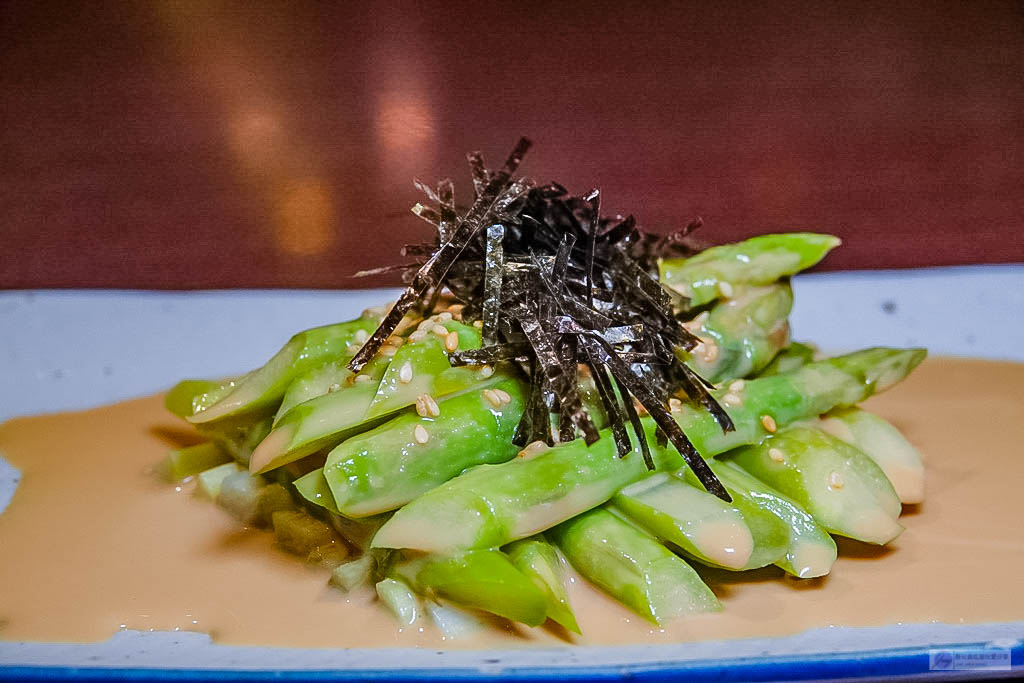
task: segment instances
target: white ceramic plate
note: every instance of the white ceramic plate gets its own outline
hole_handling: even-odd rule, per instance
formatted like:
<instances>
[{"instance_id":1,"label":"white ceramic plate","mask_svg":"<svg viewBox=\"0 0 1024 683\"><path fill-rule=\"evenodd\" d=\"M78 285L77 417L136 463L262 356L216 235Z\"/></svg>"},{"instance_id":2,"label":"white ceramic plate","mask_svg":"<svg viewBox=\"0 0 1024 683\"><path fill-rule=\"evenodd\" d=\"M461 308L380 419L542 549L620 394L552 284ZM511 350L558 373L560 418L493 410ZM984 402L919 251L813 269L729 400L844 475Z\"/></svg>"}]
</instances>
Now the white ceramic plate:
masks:
<instances>
[{"instance_id":1,"label":"white ceramic plate","mask_svg":"<svg viewBox=\"0 0 1024 683\"><path fill-rule=\"evenodd\" d=\"M500 651L364 650L287 650L213 645L204 634L122 632L100 644L0 643L0 679L61 679L230 680L278 679L319 681L370 678L389 680L606 680L626 677L649 681L697 677L744 680L997 676L1019 674L1024 666L1024 622L972 625L926 624L813 630L792 637L613 648L582 647ZM262 363L296 330L337 321L394 296L393 290L341 292L257 291L170 293L134 292L0 292L0 421L19 415L85 408L163 390L182 377L238 373ZM926 345L932 353L1024 361L1024 264L889 272L836 273L800 276L794 280L796 307L791 318L796 339L809 339L832 352L873 345ZM12 492L17 473L0 461L0 510Z\"/></svg>"}]
</instances>

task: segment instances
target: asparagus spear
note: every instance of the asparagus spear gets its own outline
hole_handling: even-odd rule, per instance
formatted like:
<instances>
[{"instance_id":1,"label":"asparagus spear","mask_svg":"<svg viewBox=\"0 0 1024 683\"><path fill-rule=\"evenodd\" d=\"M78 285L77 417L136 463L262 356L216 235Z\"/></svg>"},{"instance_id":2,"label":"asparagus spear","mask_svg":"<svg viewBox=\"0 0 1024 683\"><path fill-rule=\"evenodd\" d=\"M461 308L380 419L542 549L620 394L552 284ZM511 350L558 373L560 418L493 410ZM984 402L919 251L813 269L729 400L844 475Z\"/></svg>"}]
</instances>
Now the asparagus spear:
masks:
<instances>
[{"instance_id":1,"label":"asparagus spear","mask_svg":"<svg viewBox=\"0 0 1024 683\"><path fill-rule=\"evenodd\" d=\"M574 568L584 577L656 625L662 625L675 618L686 615L721 610L721 604L692 568L649 535L601 507L584 513L554 528L550 534Z\"/></svg>"},{"instance_id":2,"label":"asparagus spear","mask_svg":"<svg viewBox=\"0 0 1024 683\"><path fill-rule=\"evenodd\" d=\"M212 442L204 442L195 445L171 451L162 462L159 468L161 475L169 481L180 481L231 460L231 456L219 444Z\"/></svg>"},{"instance_id":3,"label":"asparagus spear","mask_svg":"<svg viewBox=\"0 0 1024 683\"><path fill-rule=\"evenodd\" d=\"M406 582L395 578L385 578L376 584L376 592L379 600L393 613L400 623L411 626L421 619L424 613L421 599Z\"/></svg>"},{"instance_id":4,"label":"asparagus spear","mask_svg":"<svg viewBox=\"0 0 1024 683\"><path fill-rule=\"evenodd\" d=\"M358 380L360 384L368 383L376 389L393 357L379 353L357 376L347 369L348 356L330 361L299 376L288 386L275 417L275 427L295 407L310 400L348 388L354 384L357 377L366 377Z\"/></svg>"},{"instance_id":5,"label":"asparagus spear","mask_svg":"<svg viewBox=\"0 0 1024 683\"><path fill-rule=\"evenodd\" d=\"M196 424L206 424L229 417L247 413L275 405L283 396L287 388L296 377L328 360L337 359L346 354L349 346L355 343L359 334L369 334L375 330L379 321L375 316L364 316L351 321L311 329L296 334L265 365L242 378L225 397L189 417L190 421Z\"/></svg>"},{"instance_id":6,"label":"asparagus spear","mask_svg":"<svg viewBox=\"0 0 1024 683\"><path fill-rule=\"evenodd\" d=\"M811 345L794 341L783 349L759 372L759 376L766 376L786 373L813 361L816 353L815 347Z\"/></svg>"},{"instance_id":7,"label":"asparagus spear","mask_svg":"<svg viewBox=\"0 0 1024 683\"><path fill-rule=\"evenodd\" d=\"M913 504L924 501L925 471L921 455L899 430L882 418L859 408L851 408L834 411L822 417L817 426L840 439L857 447L878 464L894 487L902 503Z\"/></svg>"},{"instance_id":8,"label":"asparagus spear","mask_svg":"<svg viewBox=\"0 0 1024 683\"><path fill-rule=\"evenodd\" d=\"M302 458L316 451L333 446L352 436L382 424L401 409L414 405L423 396L430 396L431 400L486 384L489 380L478 370L464 367L451 367L438 333L427 332L424 336L410 335L410 341L404 344L384 363L378 356L359 376L380 377L379 381L357 381L352 385L299 404L278 420L274 430L255 452L250 467L255 472L267 471ZM442 324L428 318L425 323L453 334L467 347L479 346L480 334L475 328L450 320Z\"/></svg>"},{"instance_id":9,"label":"asparagus spear","mask_svg":"<svg viewBox=\"0 0 1024 683\"><path fill-rule=\"evenodd\" d=\"M376 392L376 387L371 383L357 383L352 386L314 398L296 406L278 421L275 427L256 447L249 462L250 470L257 474L274 469L341 442L348 437L376 426L387 420L387 416L371 420L366 419L365 414Z\"/></svg>"},{"instance_id":10,"label":"asparagus spear","mask_svg":"<svg viewBox=\"0 0 1024 683\"><path fill-rule=\"evenodd\" d=\"M435 317L424 320L420 326L398 350L384 373L372 402L366 414L368 418L384 415L414 404L418 396L428 394L436 398L467 389L481 380L479 369L464 367L452 367L446 352L479 348L481 341L480 330L453 320L442 321Z\"/></svg>"},{"instance_id":11,"label":"asparagus spear","mask_svg":"<svg viewBox=\"0 0 1024 683\"><path fill-rule=\"evenodd\" d=\"M423 416L412 412L403 414L382 426L343 442L328 455L323 472L341 514L358 517L394 509L456 476L467 468L475 465L504 462L514 457L520 448L511 442L524 408L523 388L519 380L494 375L494 384L426 406Z\"/></svg>"},{"instance_id":12,"label":"asparagus spear","mask_svg":"<svg viewBox=\"0 0 1024 683\"><path fill-rule=\"evenodd\" d=\"M706 563L731 569L743 569L747 564L754 546L753 536L740 511L732 505L705 491L693 487L664 473L656 473L624 488L613 499L614 509L663 540L673 543L688 554Z\"/></svg>"},{"instance_id":13,"label":"asparagus spear","mask_svg":"<svg viewBox=\"0 0 1024 683\"><path fill-rule=\"evenodd\" d=\"M701 306L721 297L729 298L732 288L744 285L766 285L816 264L841 241L834 236L810 233L763 234L738 243L709 248L692 257L684 259L663 259L659 265L660 280L662 284L689 298L691 307Z\"/></svg>"},{"instance_id":14,"label":"asparagus spear","mask_svg":"<svg viewBox=\"0 0 1024 683\"><path fill-rule=\"evenodd\" d=\"M733 496L733 503L727 503L702 489L695 477L685 482L687 471L682 471L678 477L662 473L652 475L623 489L613 500L615 508L656 536L679 547L686 554L703 563L734 570L759 568L779 561L785 556L789 538L788 528L783 521L741 496Z\"/></svg>"},{"instance_id":15,"label":"asparagus spear","mask_svg":"<svg viewBox=\"0 0 1024 683\"><path fill-rule=\"evenodd\" d=\"M398 564L394 570L409 582L419 593L436 595L464 607L481 610L532 626L540 625L547 619L548 603L546 594L528 577L518 570L504 553L496 550L474 550L451 555L426 557Z\"/></svg>"},{"instance_id":16,"label":"asparagus spear","mask_svg":"<svg viewBox=\"0 0 1024 683\"><path fill-rule=\"evenodd\" d=\"M788 283L777 283L763 287L751 287L738 290L735 297L718 303L706 314L697 317L694 332L703 342L683 360L701 376L714 383L723 379L743 377L759 371L786 345L789 335L788 316L792 308L792 291Z\"/></svg>"},{"instance_id":17,"label":"asparagus spear","mask_svg":"<svg viewBox=\"0 0 1024 683\"><path fill-rule=\"evenodd\" d=\"M506 551L514 566L533 581L538 588L545 594L547 602L547 617L570 631L579 634L580 630L570 605L561 560L555 547L540 537L531 537L514 543L507 547Z\"/></svg>"},{"instance_id":18,"label":"asparagus spear","mask_svg":"<svg viewBox=\"0 0 1024 683\"><path fill-rule=\"evenodd\" d=\"M785 525L788 537L785 556L774 563L791 575L803 578L822 576L828 573L837 556L837 547L830 535L805 511L789 498L749 474L724 458L708 463L713 471L726 486L735 501L745 500L776 516Z\"/></svg>"},{"instance_id":19,"label":"asparagus spear","mask_svg":"<svg viewBox=\"0 0 1024 683\"><path fill-rule=\"evenodd\" d=\"M831 532L870 543L885 544L900 534L902 529L897 520L900 513L900 501L891 484L878 466L858 449L822 431L806 427L791 427L765 439L761 444L738 449L730 455L730 459L749 473L797 501L825 528Z\"/></svg>"},{"instance_id":20,"label":"asparagus spear","mask_svg":"<svg viewBox=\"0 0 1024 683\"><path fill-rule=\"evenodd\" d=\"M606 434L589 447L579 439L558 445L533 459L517 459L498 465L481 465L423 495L401 508L375 536L373 546L441 552L459 548L497 547L544 530L610 499L618 490L648 473L638 447L624 458L618 458L611 438ZM746 381L744 389L725 403L736 429L724 434L711 416L703 411L686 407L674 417L698 450L706 458L742 445L758 442L768 434L766 424L774 428L842 406L852 405L904 378L925 357L925 350L873 348L809 364L791 373ZM681 457L673 450L657 446L650 419L643 420L657 469L676 470L684 464ZM715 394L722 401L725 392Z\"/></svg>"},{"instance_id":21,"label":"asparagus spear","mask_svg":"<svg viewBox=\"0 0 1024 683\"><path fill-rule=\"evenodd\" d=\"M181 381L169 390L165 396L165 406L169 412L179 417L187 419L197 412L214 404L233 390L237 380L216 380L191 379Z\"/></svg>"}]
</instances>

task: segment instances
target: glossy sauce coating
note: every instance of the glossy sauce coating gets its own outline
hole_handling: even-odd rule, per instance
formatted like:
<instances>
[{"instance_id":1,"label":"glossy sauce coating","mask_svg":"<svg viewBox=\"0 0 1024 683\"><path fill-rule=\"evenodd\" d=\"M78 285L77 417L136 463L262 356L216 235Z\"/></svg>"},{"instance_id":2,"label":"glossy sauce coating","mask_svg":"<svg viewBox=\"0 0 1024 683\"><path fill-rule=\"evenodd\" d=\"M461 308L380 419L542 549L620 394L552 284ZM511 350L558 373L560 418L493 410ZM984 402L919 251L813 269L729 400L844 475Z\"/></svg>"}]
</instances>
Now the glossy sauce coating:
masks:
<instances>
[{"instance_id":1,"label":"glossy sauce coating","mask_svg":"<svg viewBox=\"0 0 1024 683\"><path fill-rule=\"evenodd\" d=\"M199 630L224 643L306 647L516 647L564 643L564 634L542 628L494 628L472 637L446 643L430 625L401 629L368 591L344 595L326 586L327 576L274 548L269 533L242 529L218 507L192 496L188 484L178 487L158 480L152 470L169 448L191 438L189 429L164 412L161 397L150 397L85 412L14 420L0 427L0 452L22 472L22 481L8 509L0 517L0 640L100 641L120 629ZM1024 619L1024 592L1019 589L1024 558L1018 525L1023 516L1024 444L1024 364L930 358L904 383L865 404L893 422L927 457L927 501L904 511L905 533L884 549L840 539L840 556L830 577L810 580L787 579L775 568L739 573L699 568L724 604L722 613L681 620L660 631L576 578L569 595L584 633L579 643L660 643L707 639L789 635L814 627L926 622L965 623Z\"/></svg>"}]
</instances>

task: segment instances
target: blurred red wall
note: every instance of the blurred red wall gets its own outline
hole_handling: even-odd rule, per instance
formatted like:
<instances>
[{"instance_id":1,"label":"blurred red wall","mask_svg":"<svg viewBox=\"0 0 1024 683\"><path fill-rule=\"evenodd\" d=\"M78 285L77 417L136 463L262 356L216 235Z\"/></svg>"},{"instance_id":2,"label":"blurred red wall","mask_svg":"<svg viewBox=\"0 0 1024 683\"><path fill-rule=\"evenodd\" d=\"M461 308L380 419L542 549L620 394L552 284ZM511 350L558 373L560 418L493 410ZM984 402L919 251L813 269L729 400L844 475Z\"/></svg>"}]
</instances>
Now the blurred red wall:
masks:
<instances>
[{"instance_id":1,"label":"blurred red wall","mask_svg":"<svg viewBox=\"0 0 1024 683\"><path fill-rule=\"evenodd\" d=\"M685 3L237 3L157 0L135 3L0 3L0 287L351 287L390 282L348 279L349 272L395 262L401 245L430 233L407 209L418 197L410 180L453 176L465 198L469 185L463 154L475 148L497 163L521 133L536 141L522 171L542 181L556 179L577 192L599 186L608 212L634 213L649 230L669 230L701 215L704 241L718 242L766 231L802 229L836 232L847 244L827 259L825 268L887 268L1024 260L1024 2Z\"/></svg>"}]
</instances>

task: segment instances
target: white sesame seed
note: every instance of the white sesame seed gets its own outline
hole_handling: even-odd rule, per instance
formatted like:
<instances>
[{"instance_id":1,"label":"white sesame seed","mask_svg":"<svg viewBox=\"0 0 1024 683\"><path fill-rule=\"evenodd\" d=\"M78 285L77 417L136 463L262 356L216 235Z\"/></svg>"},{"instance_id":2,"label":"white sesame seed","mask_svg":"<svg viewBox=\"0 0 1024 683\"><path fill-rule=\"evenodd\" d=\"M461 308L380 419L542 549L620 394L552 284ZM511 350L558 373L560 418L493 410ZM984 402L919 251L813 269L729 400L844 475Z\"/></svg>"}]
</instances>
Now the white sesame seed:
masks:
<instances>
[{"instance_id":1,"label":"white sesame seed","mask_svg":"<svg viewBox=\"0 0 1024 683\"><path fill-rule=\"evenodd\" d=\"M381 354L389 357L394 356L397 352L397 348L389 344L385 344L381 346L380 351Z\"/></svg>"},{"instance_id":2,"label":"white sesame seed","mask_svg":"<svg viewBox=\"0 0 1024 683\"><path fill-rule=\"evenodd\" d=\"M829 487L833 489L842 489L845 483L840 473L834 471L829 474Z\"/></svg>"},{"instance_id":3,"label":"white sesame seed","mask_svg":"<svg viewBox=\"0 0 1024 683\"><path fill-rule=\"evenodd\" d=\"M456 331L452 331L446 335L444 344L445 348L448 352L453 352L457 350L459 345L459 336Z\"/></svg>"},{"instance_id":4,"label":"white sesame seed","mask_svg":"<svg viewBox=\"0 0 1024 683\"><path fill-rule=\"evenodd\" d=\"M418 423L413 430L413 436L415 441L420 444L426 444L429 440L430 436L428 432L424 426Z\"/></svg>"},{"instance_id":5,"label":"white sesame seed","mask_svg":"<svg viewBox=\"0 0 1024 683\"><path fill-rule=\"evenodd\" d=\"M369 375L361 374L354 377L354 382L359 383L367 382L371 381L371 377Z\"/></svg>"},{"instance_id":6,"label":"white sesame seed","mask_svg":"<svg viewBox=\"0 0 1024 683\"><path fill-rule=\"evenodd\" d=\"M761 416L760 421L765 430L771 433L775 433L777 430L777 424L775 420L772 416L766 414Z\"/></svg>"},{"instance_id":7,"label":"white sesame seed","mask_svg":"<svg viewBox=\"0 0 1024 683\"><path fill-rule=\"evenodd\" d=\"M333 393L341 389L341 387L340 383L332 383L328 388L328 393Z\"/></svg>"},{"instance_id":8,"label":"white sesame seed","mask_svg":"<svg viewBox=\"0 0 1024 683\"><path fill-rule=\"evenodd\" d=\"M399 370L399 381L406 384L412 381L413 375L413 371L410 361L405 361Z\"/></svg>"},{"instance_id":9,"label":"white sesame seed","mask_svg":"<svg viewBox=\"0 0 1024 683\"><path fill-rule=\"evenodd\" d=\"M431 331L436 335L442 338L446 338L449 333L448 329L442 325L435 324Z\"/></svg>"},{"instance_id":10,"label":"white sesame seed","mask_svg":"<svg viewBox=\"0 0 1024 683\"><path fill-rule=\"evenodd\" d=\"M494 390L490 389L484 389L482 393L485 399L495 408L501 407L501 401L500 397L496 394Z\"/></svg>"},{"instance_id":11,"label":"white sesame seed","mask_svg":"<svg viewBox=\"0 0 1024 683\"><path fill-rule=\"evenodd\" d=\"M739 379L732 382L729 386L729 391L737 393L742 391L745 386L745 380Z\"/></svg>"},{"instance_id":12,"label":"white sesame seed","mask_svg":"<svg viewBox=\"0 0 1024 683\"><path fill-rule=\"evenodd\" d=\"M402 337L393 335L386 339L386 343L394 346L399 347L403 345L405 341Z\"/></svg>"},{"instance_id":13,"label":"white sesame seed","mask_svg":"<svg viewBox=\"0 0 1024 683\"><path fill-rule=\"evenodd\" d=\"M477 320L473 322L473 326L478 329L482 329L483 325L483 321L481 320Z\"/></svg>"},{"instance_id":14,"label":"white sesame seed","mask_svg":"<svg viewBox=\"0 0 1024 683\"><path fill-rule=\"evenodd\" d=\"M494 393L498 398L502 404L506 404L511 403L512 399L509 393L501 389L494 389Z\"/></svg>"},{"instance_id":15,"label":"white sesame seed","mask_svg":"<svg viewBox=\"0 0 1024 683\"><path fill-rule=\"evenodd\" d=\"M417 343L425 339L427 332L418 330L409 335L408 339L410 343Z\"/></svg>"},{"instance_id":16,"label":"white sesame seed","mask_svg":"<svg viewBox=\"0 0 1024 683\"><path fill-rule=\"evenodd\" d=\"M718 283L718 288L722 295L726 298L730 298L734 295L734 290L731 284L723 281Z\"/></svg>"},{"instance_id":17,"label":"white sesame seed","mask_svg":"<svg viewBox=\"0 0 1024 683\"><path fill-rule=\"evenodd\" d=\"M417 327L417 331L428 332L434 327L435 323L430 319L425 319L419 323Z\"/></svg>"},{"instance_id":18,"label":"white sesame seed","mask_svg":"<svg viewBox=\"0 0 1024 683\"><path fill-rule=\"evenodd\" d=\"M780 463L785 462L785 455L783 451L777 448L769 448L768 454L769 458L774 461Z\"/></svg>"},{"instance_id":19,"label":"white sesame seed","mask_svg":"<svg viewBox=\"0 0 1024 683\"><path fill-rule=\"evenodd\" d=\"M490 378L494 373L494 369L489 365L483 365L479 371L480 376L484 378Z\"/></svg>"},{"instance_id":20,"label":"white sesame seed","mask_svg":"<svg viewBox=\"0 0 1024 683\"><path fill-rule=\"evenodd\" d=\"M668 401L670 412L675 413L679 413L682 409L682 403L679 398L671 397Z\"/></svg>"},{"instance_id":21,"label":"white sesame seed","mask_svg":"<svg viewBox=\"0 0 1024 683\"><path fill-rule=\"evenodd\" d=\"M415 409L417 413L420 417L427 417L428 414L426 405L424 399L423 395L419 395L416 399L415 404Z\"/></svg>"},{"instance_id":22,"label":"white sesame seed","mask_svg":"<svg viewBox=\"0 0 1024 683\"><path fill-rule=\"evenodd\" d=\"M453 315L453 319L461 321L462 317L462 312L464 308L464 304L451 304L447 310Z\"/></svg>"},{"instance_id":23,"label":"white sesame seed","mask_svg":"<svg viewBox=\"0 0 1024 683\"><path fill-rule=\"evenodd\" d=\"M437 317L438 321L443 322L447 322L451 321L453 317L451 312L445 311L438 314Z\"/></svg>"},{"instance_id":24,"label":"white sesame seed","mask_svg":"<svg viewBox=\"0 0 1024 683\"><path fill-rule=\"evenodd\" d=\"M427 414L431 417L440 417L440 409L435 399L429 394L423 394L422 397Z\"/></svg>"},{"instance_id":25,"label":"white sesame seed","mask_svg":"<svg viewBox=\"0 0 1024 683\"><path fill-rule=\"evenodd\" d=\"M723 397L722 402L727 405L737 407L742 405L742 398L736 394L730 393L726 393Z\"/></svg>"},{"instance_id":26,"label":"white sesame seed","mask_svg":"<svg viewBox=\"0 0 1024 683\"><path fill-rule=\"evenodd\" d=\"M355 340L360 343L364 343L368 339L368 335L367 331L363 329L358 329L354 336Z\"/></svg>"}]
</instances>

